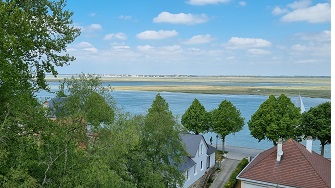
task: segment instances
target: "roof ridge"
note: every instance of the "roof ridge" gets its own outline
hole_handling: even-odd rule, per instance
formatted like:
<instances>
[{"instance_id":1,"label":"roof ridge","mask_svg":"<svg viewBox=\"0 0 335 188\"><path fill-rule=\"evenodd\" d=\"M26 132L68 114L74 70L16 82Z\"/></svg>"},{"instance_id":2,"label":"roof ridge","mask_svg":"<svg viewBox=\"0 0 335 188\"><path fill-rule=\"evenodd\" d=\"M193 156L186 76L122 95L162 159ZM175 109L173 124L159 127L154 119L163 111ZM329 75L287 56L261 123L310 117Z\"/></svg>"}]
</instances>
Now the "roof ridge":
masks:
<instances>
[{"instance_id":1,"label":"roof ridge","mask_svg":"<svg viewBox=\"0 0 335 188\"><path fill-rule=\"evenodd\" d=\"M307 152L304 152L301 150L302 148L301 149L302 145L304 149L305 148L307 150L305 147L305 146L298 142L292 139L294 141L293 143L295 144L299 151L310 165L315 173L317 174L324 183L325 185L329 185L327 183L322 176L320 176L319 172L314 168L314 164L312 164L310 160L305 154ZM313 150L311 154L313 155L316 154Z\"/></svg>"}]
</instances>

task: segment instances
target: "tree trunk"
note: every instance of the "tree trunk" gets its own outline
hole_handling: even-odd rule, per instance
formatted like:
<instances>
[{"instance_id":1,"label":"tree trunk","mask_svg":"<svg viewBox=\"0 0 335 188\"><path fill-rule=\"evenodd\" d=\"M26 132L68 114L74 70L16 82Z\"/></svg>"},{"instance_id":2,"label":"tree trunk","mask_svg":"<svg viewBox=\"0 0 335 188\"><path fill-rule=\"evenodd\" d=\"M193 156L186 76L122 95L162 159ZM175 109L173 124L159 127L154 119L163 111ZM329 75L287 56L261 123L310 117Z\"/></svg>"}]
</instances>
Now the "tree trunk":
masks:
<instances>
[{"instance_id":1,"label":"tree trunk","mask_svg":"<svg viewBox=\"0 0 335 188\"><path fill-rule=\"evenodd\" d=\"M225 151L225 136L221 136L222 138L222 150L224 154Z\"/></svg>"}]
</instances>

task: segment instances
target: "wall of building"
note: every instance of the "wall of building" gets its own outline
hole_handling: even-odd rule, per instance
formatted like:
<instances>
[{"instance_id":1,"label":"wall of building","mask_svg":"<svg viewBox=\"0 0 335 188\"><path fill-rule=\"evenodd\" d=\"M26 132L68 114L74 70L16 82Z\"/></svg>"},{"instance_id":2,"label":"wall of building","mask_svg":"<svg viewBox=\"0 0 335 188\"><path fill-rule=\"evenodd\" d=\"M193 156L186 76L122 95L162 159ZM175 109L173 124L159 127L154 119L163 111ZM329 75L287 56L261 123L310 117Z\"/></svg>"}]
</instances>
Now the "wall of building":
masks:
<instances>
[{"instance_id":1,"label":"wall of building","mask_svg":"<svg viewBox=\"0 0 335 188\"><path fill-rule=\"evenodd\" d=\"M207 151L206 142L205 144L204 140L201 140L198 150L194 158L192 158L196 163L196 165L189 169L189 180L186 180L184 187L188 187L194 183L204 175L207 169ZM215 156L214 159L215 161ZM201 164L202 161L202 166ZM185 174L186 176L186 171ZM214 162L213 163L214 165Z\"/></svg>"}]
</instances>

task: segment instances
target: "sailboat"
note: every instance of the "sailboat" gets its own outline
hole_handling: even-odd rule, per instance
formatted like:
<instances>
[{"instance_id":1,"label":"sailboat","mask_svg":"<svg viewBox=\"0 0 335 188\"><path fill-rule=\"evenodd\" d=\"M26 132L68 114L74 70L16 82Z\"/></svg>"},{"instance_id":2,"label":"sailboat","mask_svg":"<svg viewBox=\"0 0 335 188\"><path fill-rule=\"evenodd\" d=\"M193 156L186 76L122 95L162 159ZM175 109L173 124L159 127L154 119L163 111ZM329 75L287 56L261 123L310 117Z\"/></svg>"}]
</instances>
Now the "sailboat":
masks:
<instances>
[{"instance_id":1,"label":"sailboat","mask_svg":"<svg viewBox=\"0 0 335 188\"><path fill-rule=\"evenodd\" d=\"M306 111L305 108L305 107L302 100L301 96L299 94L300 104L300 112L301 114Z\"/></svg>"}]
</instances>

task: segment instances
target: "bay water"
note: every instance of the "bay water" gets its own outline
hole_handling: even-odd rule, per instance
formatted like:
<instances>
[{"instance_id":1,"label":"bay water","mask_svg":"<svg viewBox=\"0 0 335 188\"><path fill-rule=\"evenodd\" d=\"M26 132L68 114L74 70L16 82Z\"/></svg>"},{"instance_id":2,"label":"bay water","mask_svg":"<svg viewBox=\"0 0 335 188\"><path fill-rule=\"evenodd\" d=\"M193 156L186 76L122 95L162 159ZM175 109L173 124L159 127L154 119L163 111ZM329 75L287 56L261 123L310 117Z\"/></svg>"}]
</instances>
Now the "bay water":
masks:
<instances>
[{"instance_id":1,"label":"bay water","mask_svg":"<svg viewBox=\"0 0 335 188\"><path fill-rule=\"evenodd\" d=\"M245 124L242 130L234 134L231 134L226 137L225 143L226 145L265 150L273 147L272 141L261 140L260 142L251 136L247 123L263 102L268 99L268 96L254 95L238 95L216 94L198 94L188 93L166 92L160 92L160 94L166 101L169 105L169 107L173 114L177 117L180 123L181 117L192 103L195 98L196 98L203 104L207 111L210 111L215 108L218 108L219 104L225 99L233 103L236 108L240 110L241 114L245 119ZM124 111L136 115L140 114L145 115L150 107L158 92L134 91L112 91L112 95L114 98L118 107ZM307 112L311 108L325 102L330 101L330 99L317 98L301 97ZM220 137L217 139L216 134L210 132L203 135L208 143L212 136L213 144L222 144ZM41 101L53 98L56 94L43 91L36 94ZM112 82L103 84L118 85L124 85L149 84L147 83L133 83L129 82L115 83ZM320 148L321 146L319 141L315 140L313 143L313 151L320 153ZM300 100L298 96L290 97L293 104L300 108ZM52 92L57 91L59 82L51 82L49 85ZM325 151L325 157L330 158L331 156L331 146L326 144ZM300 143L305 144L305 140Z\"/></svg>"}]
</instances>

